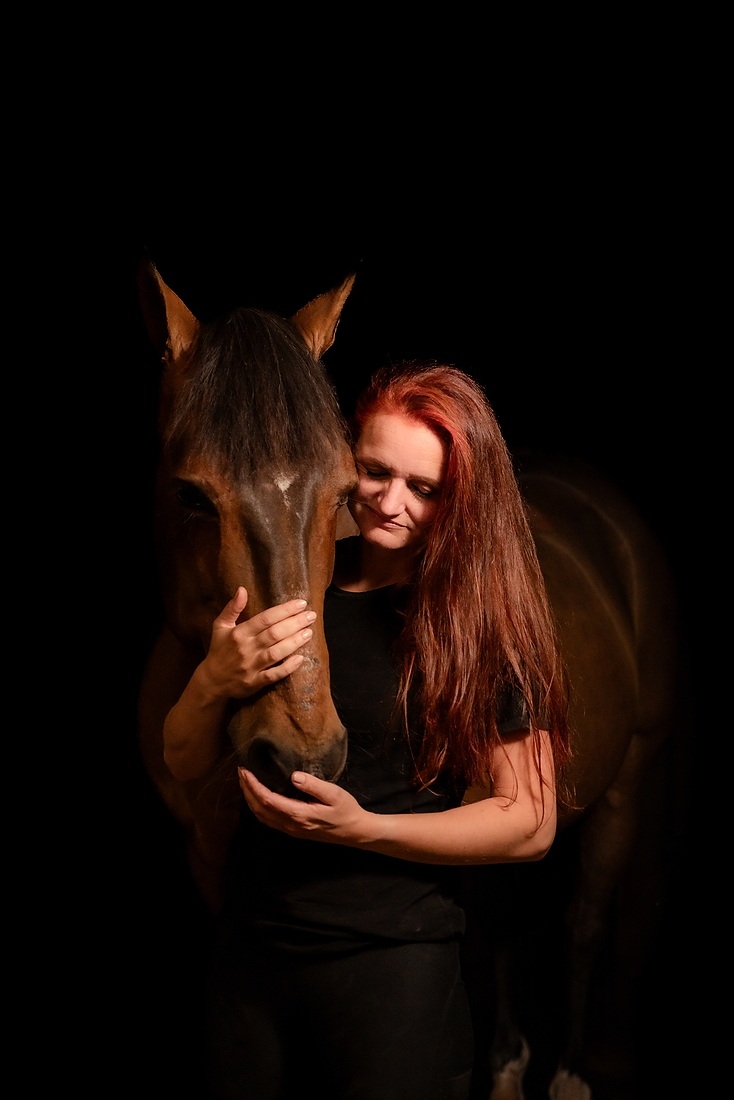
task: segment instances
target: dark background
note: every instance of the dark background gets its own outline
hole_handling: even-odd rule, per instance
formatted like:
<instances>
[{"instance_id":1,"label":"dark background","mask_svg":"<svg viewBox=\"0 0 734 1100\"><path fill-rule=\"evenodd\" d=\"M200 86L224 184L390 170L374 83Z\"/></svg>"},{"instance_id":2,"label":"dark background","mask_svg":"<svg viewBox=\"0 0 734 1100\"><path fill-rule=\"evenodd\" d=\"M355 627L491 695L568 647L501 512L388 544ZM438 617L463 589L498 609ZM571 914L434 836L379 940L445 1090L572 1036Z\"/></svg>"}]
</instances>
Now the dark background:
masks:
<instances>
[{"instance_id":1,"label":"dark background","mask_svg":"<svg viewBox=\"0 0 734 1100\"><path fill-rule=\"evenodd\" d=\"M84 985L92 1032L132 1096L201 1097L201 994L208 925L187 878L177 828L159 804L138 760L135 731L135 691L160 619L151 538L157 367L138 313L134 275L141 249L147 247L167 282L202 320L235 305L260 305L288 315L358 265L357 281L325 363L346 412L374 369L389 359L430 358L454 363L483 383L511 448L525 446L585 458L613 478L639 508L666 550L678 588L683 642L693 684L708 682L714 598L710 593L715 460L710 456L714 366L707 338L709 299L701 283L698 232L691 217L675 218L677 203L656 176L588 173L573 180L551 178L544 187L476 179L471 187L439 170L403 174L393 163L376 192L364 187L313 201L273 198L246 183L212 200L191 188L154 185L137 190L135 216L125 223L104 218L84 250L85 291L76 297L69 324L83 334L85 364L65 441L64 484L83 483L82 531L68 575L82 607L71 655L74 679L65 689L79 718L81 754L72 754L74 854L64 875L75 877L84 905L70 904L78 949L71 970ZM702 710L695 705L676 753L685 760L687 784L673 796L681 802L656 941L644 975L639 1033L646 1097L672 1096L694 1066L689 1034L701 967L702 909L713 903L713 891L699 852L710 852L714 821ZM61 508L79 508L76 493Z\"/></svg>"}]
</instances>

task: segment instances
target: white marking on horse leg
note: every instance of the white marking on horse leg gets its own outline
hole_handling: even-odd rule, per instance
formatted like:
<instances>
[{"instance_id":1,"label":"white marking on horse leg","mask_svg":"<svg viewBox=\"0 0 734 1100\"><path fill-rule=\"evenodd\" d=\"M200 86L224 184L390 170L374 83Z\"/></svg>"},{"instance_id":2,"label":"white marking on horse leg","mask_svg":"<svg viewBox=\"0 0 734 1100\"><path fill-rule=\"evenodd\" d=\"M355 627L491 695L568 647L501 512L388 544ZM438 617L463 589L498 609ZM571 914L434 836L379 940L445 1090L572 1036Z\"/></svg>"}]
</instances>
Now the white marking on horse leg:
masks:
<instances>
[{"instance_id":1,"label":"white marking on horse leg","mask_svg":"<svg viewBox=\"0 0 734 1100\"><path fill-rule=\"evenodd\" d=\"M549 1089L550 1100L592 1100L591 1088L579 1077L563 1069L557 1070Z\"/></svg>"},{"instance_id":2,"label":"white marking on horse leg","mask_svg":"<svg viewBox=\"0 0 734 1100\"><path fill-rule=\"evenodd\" d=\"M530 1051L527 1043L523 1036L522 1041L522 1051L519 1057L505 1064L501 1070L493 1072L493 1086L489 1100L525 1100L525 1095L522 1086L522 1081L530 1059Z\"/></svg>"}]
</instances>

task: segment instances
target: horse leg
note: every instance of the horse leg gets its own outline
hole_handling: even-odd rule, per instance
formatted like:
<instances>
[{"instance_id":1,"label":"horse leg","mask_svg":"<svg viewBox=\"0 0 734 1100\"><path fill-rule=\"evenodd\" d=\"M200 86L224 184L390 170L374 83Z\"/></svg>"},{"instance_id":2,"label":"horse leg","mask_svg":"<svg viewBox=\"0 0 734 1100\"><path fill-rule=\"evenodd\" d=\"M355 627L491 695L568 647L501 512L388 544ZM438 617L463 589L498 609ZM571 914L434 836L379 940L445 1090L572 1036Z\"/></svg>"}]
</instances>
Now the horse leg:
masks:
<instances>
[{"instance_id":1,"label":"horse leg","mask_svg":"<svg viewBox=\"0 0 734 1100\"><path fill-rule=\"evenodd\" d=\"M638 841L643 782L651 759L657 751L667 731L660 729L650 734L634 735L615 781L591 809L581 825L579 873L574 897L567 915L569 981L568 1000L569 1022L567 1046L549 1090L550 1100L590 1100L589 1075L595 1068L604 1074L609 1071L622 1081L634 1078L634 1065L630 1031L629 995L635 959L622 957L622 969L617 968L616 996L618 1008L626 1001L623 1017L612 1021L616 1034L612 1037L606 1020L600 1046L608 1048L597 1061L598 1051L590 1057L586 1023L593 970L608 929L612 898L622 880ZM648 883L653 881L655 866L646 869Z\"/></svg>"},{"instance_id":2,"label":"horse leg","mask_svg":"<svg viewBox=\"0 0 734 1100\"><path fill-rule=\"evenodd\" d=\"M492 1089L489 1100L524 1100L523 1080L530 1058L530 1048L518 1025L511 1001L513 960L516 956L514 946L508 939L495 944L494 954L497 1000L497 1012L495 1032L490 1052L490 1063L492 1078Z\"/></svg>"},{"instance_id":3,"label":"horse leg","mask_svg":"<svg viewBox=\"0 0 734 1100\"><path fill-rule=\"evenodd\" d=\"M475 1038L475 1062L471 1094L472 1100L524 1100L523 1078L530 1056L528 1045L520 1029L514 1004L517 982L518 924L527 912L519 892L518 873L528 868L498 866L470 868L465 875L463 904L467 912L467 932L465 937L463 967L472 1010Z\"/></svg>"}]
</instances>

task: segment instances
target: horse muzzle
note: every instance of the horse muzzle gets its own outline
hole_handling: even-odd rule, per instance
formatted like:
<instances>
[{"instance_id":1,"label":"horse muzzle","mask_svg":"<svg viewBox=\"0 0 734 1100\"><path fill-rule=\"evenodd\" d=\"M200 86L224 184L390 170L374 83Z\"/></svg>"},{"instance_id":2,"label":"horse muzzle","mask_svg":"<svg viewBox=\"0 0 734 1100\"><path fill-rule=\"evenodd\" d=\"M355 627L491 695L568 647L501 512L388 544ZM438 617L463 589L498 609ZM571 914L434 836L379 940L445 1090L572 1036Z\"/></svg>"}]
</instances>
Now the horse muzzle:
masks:
<instances>
[{"instance_id":1,"label":"horse muzzle","mask_svg":"<svg viewBox=\"0 0 734 1100\"><path fill-rule=\"evenodd\" d=\"M339 733L331 739L322 752L315 747L304 752L280 741L276 742L267 732L257 733L243 749L238 751L238 757L242 759L242 765L248 768L269 790L291 797L303 798L302 794L292 785L291 776L294 771L303 771L329 782L337 781L345 766L347 753L347 733L342 726Z\"/></svg>"}]
</instances>

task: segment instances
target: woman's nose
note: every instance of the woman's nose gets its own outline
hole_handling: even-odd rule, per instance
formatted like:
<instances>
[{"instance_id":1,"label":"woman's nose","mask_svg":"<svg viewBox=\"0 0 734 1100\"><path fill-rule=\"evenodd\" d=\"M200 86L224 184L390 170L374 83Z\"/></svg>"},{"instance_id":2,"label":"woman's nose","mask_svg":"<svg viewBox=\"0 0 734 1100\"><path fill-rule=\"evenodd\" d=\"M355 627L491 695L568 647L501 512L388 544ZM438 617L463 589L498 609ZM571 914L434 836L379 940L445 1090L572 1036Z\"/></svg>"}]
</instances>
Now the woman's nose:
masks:
<instances>
[{"instance_id":1,"label":"woman's nose","mask_svg":"<svg viewBox=\"0 0 734 1100\"><path fill-rule=\"evenodd\" d=\"M404 496L403 487L399 481L395 480L391 480L384 487L379 501L381 510L385 515L394 516L401 514L404 509Z\"/></svg>"}]
</instances>

